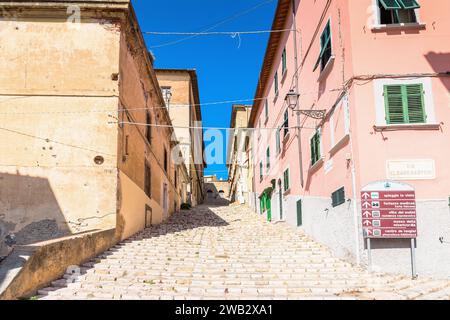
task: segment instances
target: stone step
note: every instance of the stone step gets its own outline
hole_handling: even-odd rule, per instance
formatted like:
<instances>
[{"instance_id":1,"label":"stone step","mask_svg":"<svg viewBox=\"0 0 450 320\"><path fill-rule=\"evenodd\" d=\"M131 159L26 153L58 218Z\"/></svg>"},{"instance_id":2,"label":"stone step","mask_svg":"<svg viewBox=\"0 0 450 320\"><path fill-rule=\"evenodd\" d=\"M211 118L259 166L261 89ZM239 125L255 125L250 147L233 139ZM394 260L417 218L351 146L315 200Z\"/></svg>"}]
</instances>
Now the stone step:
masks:
<instances>
[{"instance_id":1,"label":"stone step","mask_svg":"<svg viewBox=\"0 0 450 320\"><path fill-rule=\"evenodd\" d=\"M53 287L62 288L67 287L67 280L65 279L61 279L53 281L51 283Z\"/></svg>"}]
</instances>

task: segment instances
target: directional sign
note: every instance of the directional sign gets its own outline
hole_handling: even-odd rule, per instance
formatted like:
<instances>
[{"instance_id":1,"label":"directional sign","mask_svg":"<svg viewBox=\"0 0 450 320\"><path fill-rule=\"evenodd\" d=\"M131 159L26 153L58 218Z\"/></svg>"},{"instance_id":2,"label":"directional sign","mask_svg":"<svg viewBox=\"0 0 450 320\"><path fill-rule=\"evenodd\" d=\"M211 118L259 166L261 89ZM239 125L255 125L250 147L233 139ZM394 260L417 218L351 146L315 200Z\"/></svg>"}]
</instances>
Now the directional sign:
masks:
<instances>
[{"instance_id":1,"label":"directional sign","mask_svg":"<svg viewBox=\"0 0 450 320\"><path fill-rule=\"evenodd\" d=\"M417 238L416 202L414 189L409 185L387 181L370 184L361 191L362 224L365 238Z\"/></svg>"}]
</instances>

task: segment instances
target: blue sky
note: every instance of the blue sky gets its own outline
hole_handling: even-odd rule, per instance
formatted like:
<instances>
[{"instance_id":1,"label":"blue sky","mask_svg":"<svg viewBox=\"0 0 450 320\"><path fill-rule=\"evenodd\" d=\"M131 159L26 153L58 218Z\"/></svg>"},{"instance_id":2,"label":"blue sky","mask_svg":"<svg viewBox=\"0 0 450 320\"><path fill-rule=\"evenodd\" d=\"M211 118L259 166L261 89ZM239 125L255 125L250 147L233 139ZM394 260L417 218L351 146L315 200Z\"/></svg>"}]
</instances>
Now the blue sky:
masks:
<instances>
[{"instance_id":1,"label":"blue sky","mask_svg":"<svg viewBox=\"0 0 450 320\"><path fill-rule=\"evenodd\" d=\"M156 56L155 68L191 68L197 70L199 81L201 103L246 99L253 99L268 39L268 34L260 35L242 35L239 47L239 40L230 36L201 36L174 44L170 43L187 37L185 36L165 36L145 35L147 46ZM160 0L134 0L133 3L142 31L177 32L195 32L202 31L224 21L224 23L209 31L241 31L270 30L277 0L193 0L189 1L181 0L164 1ZM203 127L229 127L231 114L231 104L202 105ZM227 178L226 165L209 165L204 174L215 174L219 177ZM261 4L262 5L248 13L244 12ZM241 15L233 19L227 19L236 15Z\"/></svg>"}]
</instances>

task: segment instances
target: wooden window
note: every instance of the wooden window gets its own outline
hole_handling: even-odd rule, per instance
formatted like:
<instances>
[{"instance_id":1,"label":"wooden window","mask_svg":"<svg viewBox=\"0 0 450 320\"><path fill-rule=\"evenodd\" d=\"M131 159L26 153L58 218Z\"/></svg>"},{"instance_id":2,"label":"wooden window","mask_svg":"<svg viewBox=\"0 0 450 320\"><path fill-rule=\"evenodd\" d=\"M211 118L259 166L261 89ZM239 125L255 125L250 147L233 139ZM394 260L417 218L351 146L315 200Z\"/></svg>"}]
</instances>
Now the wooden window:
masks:
<instances>
[{"instance_id":1,"label":"wooden window","mask_svg":"<svg viewBox=\"0 0 450 320\"><path fill-rule=\"evenodd\" d=\"M297 203L296 207L297 209L297 227L303 226L302 225L302 200L298 200Z\"/></svg>"},{"instance_id":2,"label":"wooden window","mask_svg":"<svg viewBox=\"0 0 450 320\"><path fill-rule=\"evenodd\" d=\"M178 186L178 176L177 167L175 167L174 174L174 183L176 189Z\"/></svg>"},{"instance_id":3,"label":"wooden window","mask_svg":"<svg viewBox=\"0 0 450 320\"><path fill-rule=\"evenodd\" d=\"M125 147L124 145L125 152L125 156L129 156L129 135L126 135L125 138Z\"/></svg>"},{"instance_id":4,"label":"wooden window","mask_svg":"<svg viewBox=\"0 0 450 320\"><path fill-rule=\"evenodd\" d=\"M151 117L149 112L147 112L146 115L146 140L147 140L149 144L151 144L152 134L151 121Z\"/></svg>"},{"instance_id":5,"label":"wooden window","mask_svg":"<svg viewBox=\"0 0 450 320\"><path fill-rule=\"evenodd\" d=\"M145 163L145 174L144 185L145 183L144 190L146 195L151 198L151 169L147 161Z\"/></svg>"},{"instance_id":6,"label":"wooden window","mask_svg":"<svg viewBox=\"0 0 450 320\"><path fill-rule=\"evenodd\" d=\"M345 203L346 199L345 198L345 191L344 187L343 187L332 193L332 206L335 207Z\"/></svg>"},{"instance_id":7,"label":"wooden window","mask_svg":"<svg viewBox=\"0 0 450 320\"><path fill-rule=\"evenodd\" d=\"M416 0L379 0L378 5L380 13L380 23L383 24L413 23L417 23L417 17L415 11L415 9L421 8L419 4Z\"/></svg>"},{"instance_id":8,"label":"wooden window","mask_svg":"<svg viewBox=\"0 0 450 320\"><path fill-rule=\"evenodd\" d=\"M426 117L424 105L424 96L422 84L413 84L411 85L388 85L384 86L384 90L386 113L386 120L387 124L401 124L426 123Z\"/></svg>"},{"instance_id":9,"label":"wooden window","mask_svg":"<svg viewBox=\"0 0 450 320\"><path fill-rule=\"evenodd\" d=\"M274 78L274 83L275 95L278 96L279 89L278 84L278 72L276 72Z\"/></svg>"},{"instance_id":10,"label":"wooden window","mask_svg":"<svg viewBox=\"0 0 450 320\"><path fill-rule=\"evenodd\" d=\"M282 75L284 76L287 70L287 56L286 47L283 51L282 56Z\"/></svg>"},{"instance_id":11,"label":"wooden window","mask_svg":"<svg viewBox=\"0 0 450 320\"><path fill-rule=\"evenodd\" d=\"M266 123L269 117L269 108L268 101L266 98L264 107L265 115L265 121Z\"/></svg>"},{"instance_id":12,"label":"wooden window","mask_svg":"<svg viewBox=\"0 0 450 320\"><path fill-rule=\"evenodd\" d=\"M270 148L267 148L266 153L266 169L267 173L269 173L270 167Z\"/></svg>"},{"instance_id":13,"label":"wooden window","mask_svg":"<svg viewBox=\"0 0 450 320\"><path fill-rule=\"evenodd\" d=\"M329 60L331 59L332 55L331 35L331 31L330 22L328 22L320 38L321 48L319 55L319 56L313 70L314 72L320 64L321 67L321 72L325 67Z\"/></svg>"},{"instance_id":14,"label":"wooden window","mask_svg":"<svg viewBox=\"0 0 450 320\"><path fill-rule=\"evenodd\" d=\"M321 158L320 137L320 132L316 132L316 134L312 137L310 141L311 153L311 165L313 165L318 162Z\"/></svg>"},{"instance_id":15,"label":"wooden window","mask_svg":"<svg viewBox=\"0 0 450 320\"><path fill-rule=\"evenodd\" d=\"M290 182L289 169L286 169L283 174L283 180L284 192L288 191L290 188Z\"/></svg>"},{"instance_id":16,"label":"wooden window","mask_svg":"<svg viewBox=\"0 0 450 320\"><path fill-rule=\"evenodd\" d=\"M168 156L167 151L164 147L164 169L167 174L168 171Z\"/></svg>"},{"instance_id":17,"label":"wooden window","mask_svg":"<svg viewBox=\"0 0 450 320\"><path fill-rule=\"evenodd\" d=\"M275 137L276 141L276 152L278 155L281 151L281 128L278 128L276 131Z\"/></svg>"},{"instance_id":18,"label":"wooden window","mask_svg":"<svg viewBox=\"0 0 450 320\"><path fill-rule=\"evenodd\" d=\"M288 111L287 109L284 113L284 121L282 126L284 129L284 135L283 139L284 138L289 134L289 116Z\"/></svg>"}]
</instances>

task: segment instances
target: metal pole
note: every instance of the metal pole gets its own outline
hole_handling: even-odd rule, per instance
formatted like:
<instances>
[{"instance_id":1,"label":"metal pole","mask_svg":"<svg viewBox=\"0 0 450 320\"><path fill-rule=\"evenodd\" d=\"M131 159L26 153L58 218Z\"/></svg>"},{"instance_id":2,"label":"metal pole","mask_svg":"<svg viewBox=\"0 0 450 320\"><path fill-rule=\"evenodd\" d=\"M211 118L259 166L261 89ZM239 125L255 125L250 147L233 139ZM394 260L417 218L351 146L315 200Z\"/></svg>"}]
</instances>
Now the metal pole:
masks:
<instances>
[{"instance_id":1,"label":"metal pole","mask_svg":"<svg viewBox=\"0 0 450 320\"><path fill-rule=\"evenodd\" d=\"M372 272L372 262L371 245L371 239L369 238L367 238L367 242L368 256L368 260L369 272Z\"/></svg>"},{"instance_id":2,"label":"metal pole","mask_svg":"<svg viewBox=\"0 0 450 320\"><path fill-rule=\"evenodd\" d=\"M415 280L418 278L416 269L416 265L415 248L415 238L411 239L411 257L412 275L412 279Z\"/></svg>"}]
</instances>

